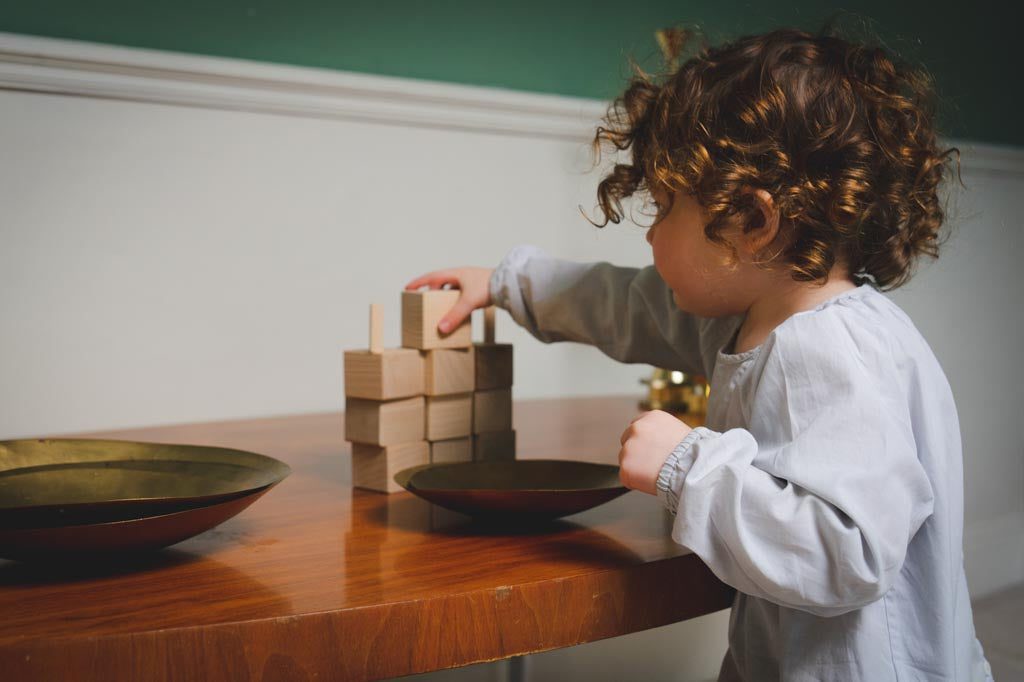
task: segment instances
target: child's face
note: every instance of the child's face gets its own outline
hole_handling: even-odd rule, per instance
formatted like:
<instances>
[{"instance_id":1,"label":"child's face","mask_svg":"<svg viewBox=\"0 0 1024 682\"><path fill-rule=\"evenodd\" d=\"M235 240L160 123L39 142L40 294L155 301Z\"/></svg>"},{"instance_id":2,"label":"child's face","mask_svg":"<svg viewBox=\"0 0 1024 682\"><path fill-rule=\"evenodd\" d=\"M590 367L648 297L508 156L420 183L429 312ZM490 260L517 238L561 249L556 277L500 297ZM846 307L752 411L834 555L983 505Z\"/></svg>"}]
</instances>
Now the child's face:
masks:
<instances>
[{"instance_id":1,"label":"child's face","mask_svg":"<svg viewBox=\"0 0 1024 682\"><path fill-rule=\"evenodd\" d=\"M716 317L741 313L746 310L753 292L750 288L758 286L759 278L743 261L730 265L728 249L714 244L707 240L703 230L709 219L694 197L682 192L675 193L670 210L665 213L671 199L667 193L652 190L651 194L663 216L656 224L649 228L646 236L653 250L655 268L672 290L675 303L680 309L705 317ZM731 226L722 234L734 244L737 230Z\"/></svg>"}]
</instances>

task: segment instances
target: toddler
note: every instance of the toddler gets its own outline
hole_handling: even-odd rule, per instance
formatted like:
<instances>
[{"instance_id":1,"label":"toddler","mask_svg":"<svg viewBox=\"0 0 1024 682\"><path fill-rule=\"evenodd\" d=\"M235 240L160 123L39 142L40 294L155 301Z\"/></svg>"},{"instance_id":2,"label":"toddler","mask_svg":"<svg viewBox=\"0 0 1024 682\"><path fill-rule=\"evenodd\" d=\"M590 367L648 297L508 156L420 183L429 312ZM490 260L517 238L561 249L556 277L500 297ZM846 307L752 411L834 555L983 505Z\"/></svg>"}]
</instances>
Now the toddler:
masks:
<instances>
[{"instance_id":1,"label":"toddler","mask_svg":"<svg viewBox=\"0 0 1024 682\"><path fill-rule=\"evenodd\" d=\"M957 412L950 386L928 344L905 313L882 292L907 282L919 255L937 256L944 215L936 194L952 150L938 151L933 123L933 89L926 74L879 48L853 43L830 33L782 29L709 48L674 66L692 34L676 28L659 34L671 66L660 78L637 71L592 141L631 151L631 164L616 164L597 186L605 223L623 219L621 200L636 195L653 201L654 220L647 233L654 264L641 269L557 260L530 246L513 248L495 269L460 268L429 273L410 282L406 288L456 286L463 293L438 327L444 334L476 308L496 303L542 342L571 341L593 344L615 360L655 365L710 377L707 423L694 429L663 411L645 412L624 428L619 457L623 484L661 499L673 515L672 539L696 552L719 578L737 589L720 680L986 680L992 677L975 633L963 565L962 451Z\"/></svg>"}]
</instances>

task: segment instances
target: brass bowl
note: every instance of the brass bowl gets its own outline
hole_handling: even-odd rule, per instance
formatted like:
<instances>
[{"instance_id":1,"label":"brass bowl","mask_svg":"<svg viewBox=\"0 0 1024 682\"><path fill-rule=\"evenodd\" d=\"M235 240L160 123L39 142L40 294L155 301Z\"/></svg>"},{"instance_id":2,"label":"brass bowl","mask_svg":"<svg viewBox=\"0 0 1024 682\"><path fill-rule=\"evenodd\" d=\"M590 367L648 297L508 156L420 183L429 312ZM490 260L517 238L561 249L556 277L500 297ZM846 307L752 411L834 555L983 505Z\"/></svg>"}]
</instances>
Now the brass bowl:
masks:
<instances>
[{"instance_id":1,"label":"brass bowl","mask_svg":"<svg viewBox=\"0 0 1024 682\"><path fill-rule=\"evenodd\" d=\"M198 516L217 524L230 517L216 518L216 512L200 512L203 508L234 509L232 516L286 477L291 472L287 464L266 456L229 448L92 439L43 439L0 441L0 556L9 556L16 547L6 544L30 531L37 531L32 537L46 537L45 530L52 529L52 542L65 543L74 533L58 533L58 529L93 527L156 517L168 517L171 523L184 518L183 528ZM192 510L196 515L174 516ZM150 524L133 524L145 530ZM191 534L213 527L208 525Z\"/></svg>"},{"instance_id":2,"label":"brass bowl","mask_svg":"<svg viewBox=\"0 0 1024 682\"><path fill-rule=\"evenodd\" d=\"M620 483L618 466L566 460L548 460L538 459L427 464L409 468L395 473L394 480L409 491L435 504L470 516L503 521L532 521L553 519L584 511L614 499L629 490Z\"/></svg>"},{"instance_id":3,"label":"brass bowl","mask_svg":"<svg viewBox=\"0 0 1024 682\"><path fill-rule=\"evenodd\" d=\"M236 515L254 502L273 486L268 486L223 501L171 513L146 516L118 521L35 528L0 528L0 558L31 562L73 559L104 561L115 557L160 549L180 542L212 528Z\"/></svg>"}]
</instances>

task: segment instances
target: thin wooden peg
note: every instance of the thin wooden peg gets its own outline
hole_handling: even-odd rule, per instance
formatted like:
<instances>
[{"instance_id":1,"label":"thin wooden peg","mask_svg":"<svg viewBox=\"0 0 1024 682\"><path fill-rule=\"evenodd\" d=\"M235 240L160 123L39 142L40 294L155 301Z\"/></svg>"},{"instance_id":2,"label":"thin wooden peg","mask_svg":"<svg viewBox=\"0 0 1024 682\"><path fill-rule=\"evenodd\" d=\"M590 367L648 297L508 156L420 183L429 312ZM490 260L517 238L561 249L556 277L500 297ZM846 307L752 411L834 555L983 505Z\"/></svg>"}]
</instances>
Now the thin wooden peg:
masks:
<instances>
[{"instance_id":1,"label":"thin wooden peg","mask_svg":"<svg viewBox=\"0 0 1024 682\"><path fill-rule=\"evenodd\" d=\"M484 339L485 343L492 344L495 342L495 306L488 306L484 311Z\"/></svg>"},{"instance_id":2,"label":"thin wooden peg","mask_svg":"<svg viewBox=\"0 0 1024 682\"><path fill-rule=\"evenodd\" d=\"M369 347L370 352L374 354L381 354L383 351L383 317L381 304L371 304L370 309L369 328L370 326Z\"/></svg>"}]
</instances>

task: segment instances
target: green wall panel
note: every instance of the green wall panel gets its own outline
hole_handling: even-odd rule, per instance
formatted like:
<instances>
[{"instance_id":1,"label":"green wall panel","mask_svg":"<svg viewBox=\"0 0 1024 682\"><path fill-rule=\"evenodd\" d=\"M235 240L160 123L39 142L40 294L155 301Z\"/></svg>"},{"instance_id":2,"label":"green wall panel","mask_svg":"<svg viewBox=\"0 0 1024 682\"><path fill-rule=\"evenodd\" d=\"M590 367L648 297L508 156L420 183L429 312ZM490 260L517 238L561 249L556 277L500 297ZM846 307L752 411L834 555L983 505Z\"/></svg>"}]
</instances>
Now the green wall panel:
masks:
<instances>
[{"instance_id":1,"label":"green wall panel","mask_svg":"<svg viewBox=\"0 0 1024 682\"><path fill-rule=\"evenodd\" d=\"M1015 25L1008 9L982 9L975 5L870 0L849 3L801 1L790 3L708 1L628 3L565 1L474 2L466 0L347 2L323 0L179 0L40 0L16 2L0 0L0 31L397 76L607 99L618 93L628 76L627 54L649 67L658 65L653 30L674 23L698 23L716 40L788 25L815 30L826 17L840 9L848 11L845 25L865 25L893 50L929 68L937 79L941 100L939 120L942 134L993 143L1024 145L1024 137L1016 121L1022 98L1018 86L1021 61L1010 34Z\"/></svg>"}]
</instances>

